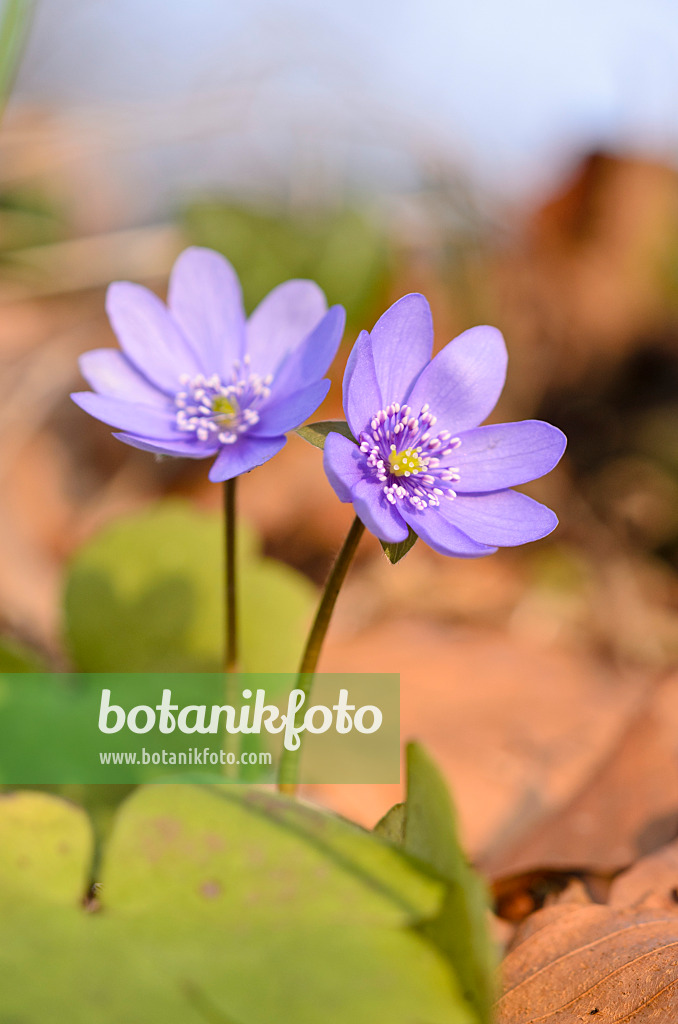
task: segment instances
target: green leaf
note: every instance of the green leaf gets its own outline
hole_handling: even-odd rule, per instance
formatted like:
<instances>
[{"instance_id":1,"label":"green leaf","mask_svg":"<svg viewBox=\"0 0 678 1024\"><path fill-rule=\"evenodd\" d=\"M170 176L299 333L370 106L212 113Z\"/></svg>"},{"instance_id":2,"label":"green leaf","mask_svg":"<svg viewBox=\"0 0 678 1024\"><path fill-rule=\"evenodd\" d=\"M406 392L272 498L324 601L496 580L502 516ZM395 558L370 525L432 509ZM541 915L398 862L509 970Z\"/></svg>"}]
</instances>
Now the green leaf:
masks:
<instances>
[{"instance_id":1,"label":"green leaf","mask_svg":"<svg viewBox=\"0 0 678 1024\"><path fill-rule=\"evenodd\" d=\"M391 845L340 819L272 793L191 787L157 787L138 790L120 811L105 856L98 897L103 913L89 912L76 904L88 863L90 844L80 816L62 802L32 793L16 798L25 810L5 822L0 800L0 961L1 1019L29 1024L146 1024L205 1024L374 1024L375 1020L398 1024L476 1024L442 954L413 924L436 913L445 887Z\"/></svg>"},{"instance_id":2,"label":"green leaf","mask_svg":"<svg viewBox=\"0 0 678 1024\"><path fill-rule=\"evenodd\" d=\"M410 550L414 545L418 539L417 534L408 526L408 536L404 541L397 543L392 543L384 541L380 541L382 547L386 556L391 564L395 564L401 560Z\"/></svg>"},{"instance_id":3,"label":"green leaf","mask_svg":"<svg viewBox=\"0 0 678 1024\"><path fill-rule=\"evenodd\" d=\"M395 845L400 846L404 845L405 835L406 818L407 812L406 803L402 802L395 805L378 821L373 830L375 834L387 840Z\"/></svg>"},{"instance_id":4,"label":"green leaf","mask_svg":"<svg viewBox=\"0 0 678 1024\"><path fill-rule=\"evenodd\" d=\"M434 870L439 877L447 882L447 893L441 913L422 927L423 933L438 945L450 958L465 994L476 1010L483 1024L489 1024L494 996L493 978L496 966L496 953L490 938L487 925L488 896L484 883L468 864L459 842L455 815L445 780L431 759L418 744L409 744L407 750L408 782L404 839L404 850Z\"/></svg>"},{"instance_id":5,"label":"green leaf","mask_svg":"<svg viewBox=\"0 0 678 1024\"><path fill-rule=\"evenodd\" d=\"M128 923L131 940L164 952L186 984L199 993L214 1012L214 1018L261 1024L316 1024L320 1017L324 1024L370 1024L379 1019L390 1023L473 1024L442 957L411 925L440 905L441 888L393 848L346 822L274 794L243 794L202 789L158 787L137 792L123 808L105 861L102 888L106 917Z\"/></svg>"},{"instance_id":6,"label":"green leaf","mask_svg":"<svg viewBox=\"0 0 678 1024\"><path fill-rule=\"evenodd\" d=\"M183 502L169 501L106 527L77 553L68 571L65 592L65 634L75 666L82 671L216 671L221 667L223 642L222 523L219 515L200 512ZM315 589L299 572L259 554L252 534L239 526L239 561L238 584L240 599L241 661L243 671L294 671L315 602Z\"/></svg>"},{"instance_id":7,"label":"green leaf","mask_svg":"<svg viewBox=\"0 0 678 1024\"><path fill-rule=\"evenodd\" d=\"M75 906L83 899L87 890L93 843L92 831L85 812L61 799L41 792L26 791L0 795L0 890L39 897L52 903Z\"/></svg>"},{"instance_id":8,"label":"green leaf","mask_svg":"<svg viewBox=\"0 0 678 1024\"><path fill-rule=\"evenodd\" d=\"M167 979L157 962L130 944L127 931L118 924L85 912L82 904L89 888L92 857L92 831L84 812L63 800L40 792L25 791L0 797L0 989L3 998L0 1019L25 1024L98 1024L147 1024L158 1019L171 1024L198 1024L206 1018L195 1011L185 996L168 995Z\"/></svg>"},{"instance_id":9,"label":"green leaf","mask_svg":"<svg viewBox=\"0 0 678 1024\"><path fill-rule=\"evenodd\" d=\"M211 1019L196 1007L196 1001L183 985L183 979L173 974L171 965L162 962L152 950L131 942L127 929L99 914L87 914L80 908L58 908L31 898L19 903L14 895L0 892L1 923L0 928L0 988L2 992L2 1021L26 1024L146 1024L157 1021L166 1024L203 1024Z\"/></svg>"},{"instance_id":10,"label":"green leaf","mask_svg":"<svg viewBox=\"0 0 678 1024\"><path fill-rule=\"evenodd\" d=\"M357 442L352 433L348 425L345 421L338 420L336 421L320 421L303 427L297 428L296 433L311 444L320 449L324 449L326 439L329 433L335 432L340 434L357 444Z\"/></svg>"}]
</instances>

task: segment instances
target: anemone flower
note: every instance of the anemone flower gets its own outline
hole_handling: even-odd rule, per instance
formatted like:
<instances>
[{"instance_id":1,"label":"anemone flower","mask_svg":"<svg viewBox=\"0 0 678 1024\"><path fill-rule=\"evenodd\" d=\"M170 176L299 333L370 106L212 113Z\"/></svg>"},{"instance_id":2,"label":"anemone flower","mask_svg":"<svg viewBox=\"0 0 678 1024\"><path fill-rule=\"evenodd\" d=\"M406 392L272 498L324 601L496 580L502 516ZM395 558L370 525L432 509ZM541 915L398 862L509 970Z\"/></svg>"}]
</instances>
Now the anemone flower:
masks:
<instances>
[{"instance_id":1,"label":"anemone flower","mask_svg":"<svg viewBox=\"0 0 678 1024\"><path fill-rule=\"evenodd\" d=\"M136 283L116 282L108 288L106 310L122 350L100 349L85 353L80 360L81 372L94 391L74 393L73 400L88 413L121 431L113 435L129 445L162 455L214 460L209 476L212 481L229 480L269 460L286 444L286 433L301 425L321 404L331 384L325 377L341 339L345 318L342 306L327 307L323 292L313 281L291 280L276 287L246 320L238 277L227 259L211 250L191 246L180 255L172 270L166 306L154 293Z\"/></svg>"},{"instance_id":2,"label":"anemone flower","mask_svg":"<svg viewBox=\"0 0 678 1024\"><path fill-rule=\"evenodd\" d=\"M493 410L504 384L508 359L502 333L490 326L474 327L455 338L432 359L433 329L430 307L422 295L410 293L390 307L370 332L362 331L349 358L344 378L344 410L355 441L334 431L327 436L324 449L324 470L341 501L351 502L360 521L383 542L397 543L406 540L410 529L439 553L460 557L478 557L544 537L558 525L553 511L512 488L540 477L557 465L567 442L560 430L539 420L479 426Z\"/></svg>"}]
</instances>

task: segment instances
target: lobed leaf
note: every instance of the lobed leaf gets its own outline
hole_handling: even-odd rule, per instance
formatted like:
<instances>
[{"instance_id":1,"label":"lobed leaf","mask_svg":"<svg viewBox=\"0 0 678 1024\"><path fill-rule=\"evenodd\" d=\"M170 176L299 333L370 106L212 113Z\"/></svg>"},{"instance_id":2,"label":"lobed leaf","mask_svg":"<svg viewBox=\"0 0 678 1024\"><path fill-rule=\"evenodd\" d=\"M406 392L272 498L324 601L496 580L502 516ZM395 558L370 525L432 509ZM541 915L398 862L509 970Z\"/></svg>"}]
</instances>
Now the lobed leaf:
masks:
<instances>
[{"instance_id":1,"label":"lobed leaf","mask_svg":"<svg viewBox=\"0 0 678 1024\"><path fill-rule=\"evenodd\" d=\"M220 516L203 513L183 502L171 500L107 526L77 553L68 570L65 592L65 628L67 643L77 668L82 671L219 671L223 644L222 526ZM292 568L261 556L251 532L239 527L239 572L241 659L243 671L282 672L295 670L315 601L314 587Z\"/></svg>"},{"instance_id":2,"label":"lobed leaf","mask_svg":"<svg viewBox=\"0 0 678 1024\"><path fill-rule=\"evenodd\" d=\"M40 792L26 791L0 795L0 892L16 896L20 893L58 904L76 906L84 897L87 888L93 848L92 830L86 814L79 808L59 798Z\"/></svg>"},{"instance_id":3,"label":"lobed leaf","mask_svg":"<svg viewBox=\"0 0 678 1024\"><path fill-rule=\"evenodd\" d=\"M54 899L54 886L17 888L13 877L0 873L0 982L3 1020L21 1020L23 1024L141 1024L146 1022L244 1024L369 1024L386 1019L391 1024L477 1024L442 956L432 943L412 927L415 922L436 913L445 887L391 845L342 820L269 792L158 786L136 791L120 811L104 857L100 892L101 914L74 908L71 897L81 887L67 886L68 899ZM49 819L42 835L39 816L14 815L15 848L51 848ZM83 823L74 820L59 841L75 846ZM64 803L40 796L52 814L63 811Z\"/></svg>"},{"instance_id":4,"label":"lobed leaf","mask_svg":"<svg viewBox=\"0 0 678 1024\"><path fill-rule=\"evenodd\" d=\"M446 885L446 893L441 910L436 916L421 925L421 932L438 946L450 960L463 992L483 1024L490 1021L494 990L493 978L496 965L496 954L487 927L488 895L484 883L467 862L459 842L455 816L445 780L423 748L415 743L407 746L407 799L402 812L397 804L376 827L382 835L394 837L408 854L429 867Z\"/></svg>"}]
</instances>

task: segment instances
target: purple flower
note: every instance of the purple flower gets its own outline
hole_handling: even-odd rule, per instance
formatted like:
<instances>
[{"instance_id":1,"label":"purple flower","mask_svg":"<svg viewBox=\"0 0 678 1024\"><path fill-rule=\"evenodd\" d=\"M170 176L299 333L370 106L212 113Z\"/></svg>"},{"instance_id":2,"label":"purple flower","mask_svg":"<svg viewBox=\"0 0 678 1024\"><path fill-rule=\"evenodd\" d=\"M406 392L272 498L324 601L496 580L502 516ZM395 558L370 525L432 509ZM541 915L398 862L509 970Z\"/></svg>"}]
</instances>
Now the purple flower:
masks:
<instances>
[{"instance_id":1,"label":"purple flower","mask_svg":"<svg viewBox=\"0 0 678 1024\"><path fill-rule=\"evenodd\" d=\"M459 557L476 557L493 553L499 546L514 546L546 536L558 525L553 511L511 488L542 476L558 463L567 442L560 429L536 420L478 427L496 405L506 377L507 353L500 331L484 325L465 331L432 359L433 327L429 305L422 295L410 293L394 304L378 321L371 333L362 331L349 358L344 377L344 410L357 444L339 433L330 433L325 441L324 466L331 484L342 502L351 502L364 525L384 542L398 543L408 538L408 526L438 552Z\"/></svg>"},{"instance_id":2,"label":"purple flower","mask_svg":"<svg viewBox=\"0 0 678 1024\"><path fill-rule=\"evenodd\" d=\"M300 425L322 402L331 384L324 377L336 353L342 335L345 317L343 307L335 306L328 311L323 291L312 281L291 280L274 288L246 321L239 281L230 263L215 251L192 247L181 253L171 273L167 306L149 290L137 284L118 282L108 288L106 309L123 351L103 348L85 353L80 360L81 373L95 391L75 393L72 399L88 413L123 432L113 435L132 446L164 455L203 458L216 457L209 474L211 481L230 479L269 460L286 444L286 433Z\"/></svg>"}]
</instances>

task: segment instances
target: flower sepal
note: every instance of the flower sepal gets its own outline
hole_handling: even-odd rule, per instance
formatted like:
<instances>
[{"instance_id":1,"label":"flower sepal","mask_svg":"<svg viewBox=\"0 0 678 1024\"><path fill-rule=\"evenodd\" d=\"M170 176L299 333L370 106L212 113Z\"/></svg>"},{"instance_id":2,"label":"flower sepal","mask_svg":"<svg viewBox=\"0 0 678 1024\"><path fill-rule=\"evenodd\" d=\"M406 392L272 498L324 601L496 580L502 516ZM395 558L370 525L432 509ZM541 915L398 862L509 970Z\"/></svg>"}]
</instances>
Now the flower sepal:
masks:
<instances>
[{"instance_id":1,"label":"flower sepal","mask_svg":"<svg viewBox=\"0 0 678 1024\"><path fill-rule=\"evenodd\" d=\"M297 428L295 432L305 440L320 450L324 449L327 436L331 433L336 433L340 434L358 446L358 442L353 435L347 422L343 420L329 420L327 421L320 421L304 426Z\"/></svg>"},{"instance_id":2,"label":"flower sepal","mask_svg":"<svg viewBox=\"0 0 678 1024\"><path fill-rule=\"evenodd\" d=\"M418 536L411 527L408 527L408 535L406 539L400 542L395 543L379 540L384 553L391 564L395 565L410 551L418 539Z\"/></svg>"},{"instance_id":3,"label":"flower sepal","mask_svg":"<svg viewBox=\"0 0 678 1024\"><path fill-rule=\"evenodd\" d=\"M318 422L297 428L296 433L318 449L323 450L329 434L334 433L340 434L358 446L358 442L354 436L347 422L342 420L317 421ZM417 534L409 527L407 538L400 542L391 542L379 540L384 553L391 564L397 564L409 551L418 539Z\"/></svg>"}]
</instances>

